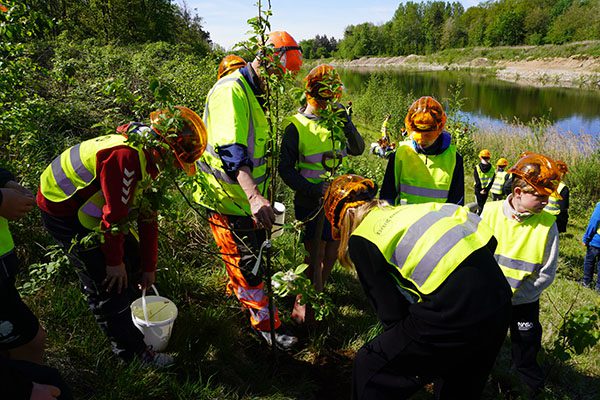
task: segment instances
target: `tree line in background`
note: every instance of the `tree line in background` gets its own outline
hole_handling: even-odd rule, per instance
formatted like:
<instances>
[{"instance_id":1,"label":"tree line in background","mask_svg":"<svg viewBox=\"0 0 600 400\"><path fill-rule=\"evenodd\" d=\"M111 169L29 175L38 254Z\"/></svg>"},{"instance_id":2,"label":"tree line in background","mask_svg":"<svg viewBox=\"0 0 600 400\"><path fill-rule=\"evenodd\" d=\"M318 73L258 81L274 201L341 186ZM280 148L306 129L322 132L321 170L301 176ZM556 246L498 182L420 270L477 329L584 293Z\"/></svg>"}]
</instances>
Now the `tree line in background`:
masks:
<instances>
[{"instance_id":1,"label":"tree line in background","mask_svg":"<svg viewBox=\"0 0 600 400\"><path fill-rule=\"evenodd\" d=\"M392 19L381 25L366 23L348 26L345 30L343 39L338 41L320 36L301 42L307 59L333 56L348 59L353 59L365 56L397 56L413 54L427 54L445 49L481 46L500 46L562 44L570 42L600 39L600 0L490 0L479 5L466 9L458 2L430 1L425 3L409 2L399 5ZM337 44L337 48L332 48L332 44Z\"/></svg>"},{"instance_id":2,"label":"tree line in background","mask_svg":"<svg viewBox=\"0 0 600 400\"><path fill-rule=\"evenodd\" d=\"M47 38L54 39L59 37L71 40L95 39L98 44L139 44L160 41L175 44L184 44L189 46L197 53L204 55L210 51L210 35L202 28L202 18L189 8L184 0L182 5L175 4L170 0L28 0L22 1L30 10L51 21L50 28L44 31Z\"/></svg>"}]
</instances>

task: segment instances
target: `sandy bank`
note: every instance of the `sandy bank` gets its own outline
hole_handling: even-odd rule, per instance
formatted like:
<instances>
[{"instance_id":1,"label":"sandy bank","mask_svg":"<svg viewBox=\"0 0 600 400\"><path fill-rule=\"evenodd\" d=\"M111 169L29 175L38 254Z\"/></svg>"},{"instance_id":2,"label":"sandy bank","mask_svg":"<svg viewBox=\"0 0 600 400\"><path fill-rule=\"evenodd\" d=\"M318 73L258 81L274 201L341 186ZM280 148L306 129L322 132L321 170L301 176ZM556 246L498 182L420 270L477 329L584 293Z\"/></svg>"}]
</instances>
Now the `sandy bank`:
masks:
<instances>
[{"instance_id":1,"label":"sandy bank","mask_svg":"<svg viewBox=\"0 0 600 400\"><path fill-rule=\"evenodd\" d=\"M464 70L473 69L488 70L496 75L498 79L531 86L542 86L573 87L600 90L600 59L575 55L569 58L553 58L517 61L496 61L485 58L477 58L465 63L459 63L441 64L429 62L425 56L410 55L395 57L365 57L351 61L335 60L330 64L346 68L368 70L377 70L387 68L396 68L427 71L446 70Z\"/></svg>"}]
</instances>

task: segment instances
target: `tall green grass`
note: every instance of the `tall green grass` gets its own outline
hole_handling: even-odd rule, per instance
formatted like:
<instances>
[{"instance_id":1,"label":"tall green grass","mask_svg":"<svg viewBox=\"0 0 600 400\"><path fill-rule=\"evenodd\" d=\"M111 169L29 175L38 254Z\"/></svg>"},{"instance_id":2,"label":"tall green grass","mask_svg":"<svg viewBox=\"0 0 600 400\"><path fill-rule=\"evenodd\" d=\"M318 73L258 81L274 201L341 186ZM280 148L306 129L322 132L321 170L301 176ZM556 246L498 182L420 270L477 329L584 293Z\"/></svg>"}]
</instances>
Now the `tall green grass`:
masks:
<instances>
[{"instance_id":1,"label":"tall green grass","mask_svg":"<svg viewBox=\"0 0 600 400\"><path fill-rule=\"evenodd\" d=\"M552 128L549 122L542 119L526 124L517 122L500 129L479 130L473 134L474 145L478 149L488 148L491 152L493 162L501 157L507 158L511 166L524 151L531 151L547 155L556 159L561 159L567 163L569 170L564 179L565 183L570 187L572 212L577 213L585 212L600 199L600 144L600 137L590 134L577 134L566 132L560 132Z\"/></svg>"}]
</instances>

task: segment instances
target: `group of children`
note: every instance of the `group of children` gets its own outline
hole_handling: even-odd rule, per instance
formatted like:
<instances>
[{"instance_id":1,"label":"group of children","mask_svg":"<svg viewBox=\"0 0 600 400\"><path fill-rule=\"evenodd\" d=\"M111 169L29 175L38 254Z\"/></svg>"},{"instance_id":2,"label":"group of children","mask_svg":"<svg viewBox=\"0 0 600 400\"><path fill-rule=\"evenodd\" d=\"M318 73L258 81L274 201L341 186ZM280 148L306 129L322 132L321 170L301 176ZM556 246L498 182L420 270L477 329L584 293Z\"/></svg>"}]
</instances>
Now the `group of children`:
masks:
<instances>
[{"instance_id":1,"label":"group of children","mask_svg":"<svg viewBox=\"0 0 600 400\"><path fill-rule=\"evenodd\" d=\"M412 103L404 120L408 139L391 152L380 192L374 181L357 175L343 175L328 181L326 172L333 176L347 155L362 155L365 145L347 110L339 104L341 81L333 66L319 64L304 79L307 104L286 120L278 168L283 181L293 189L296 219L304 222L304 240L313 285L321 291L337 258L344 266L355 266L361 284L385 331L361 348L355 359L352 395L354 399L407 398L424 385L433 381L439 399L479 398L506 333L510 329L513 365L532 395L542 391L545 377L536 359L541 346L539 295L554 279L558 256L558 231L554 215L546 211L552 198L562 200L560 183L567 165L540 154L526 153L507 171L508 161L500 158L495 172L490 163L491 153L483 149L475 173L475 192L481 216L469 212L464 205L464 162L445 127L447 117L441 104L429 95ZM193 198L208 208L211 228L229 273L229 288L250 311L251 327L271 344L270 325L276 328L275 345L288 350L297 340L283 329L276 310L272 324L256 260L275 217L266 194L268 178L263 178L267 154L260 139L266 126L259 94L262 78L258 63L232 57L219 68L219 79L209 94L204 119L185 107L151 113L151 124L131 123L117 128L118 133L82 142L59 155L43 173L37 199L45 228L67 249L97 323L110 339L115 353L126 360L136 359L160 367L172 364L172 357L149 348L130 320L129 309L138 281L143 289L154 284L157 259L157 213L143 202L143 184L155 178L161 169L173 164L201 181ZM271 39L281 57L281 70L298 71L301 64L300 49L286 32L275 32ZM19 216L33 207L33 196L28 194L8 212L8 205L20 188L10 188L5 178L2 193L0 231L8 238L6 218L20 208ZM343 120L338 133L321 123L321 113L334 104ZM16 342L12 349L31 343L43 348L39 324L31 322L26 338ZM310 319L310 313L298 298L291 317L300 324ZM91 232L100 232L104 240L93 248L75 242ZM490 191L495 201L502 197L501 183L511 174L510 192L505 200L484 205ZM1 257L5 267L13 248L3 245ZM40 364L41 352L22 358ZM130 229L131 215L136 217L138 233ZM14 272L1 282L14 286ZM142 142L127 140L134 137L153 138ZM166 124L175 117L182 123L175 126ZM221 196L219 201L209 201L210 196ZM12 299L21 305L18 293Z\"/></svg>"}]
</instances>

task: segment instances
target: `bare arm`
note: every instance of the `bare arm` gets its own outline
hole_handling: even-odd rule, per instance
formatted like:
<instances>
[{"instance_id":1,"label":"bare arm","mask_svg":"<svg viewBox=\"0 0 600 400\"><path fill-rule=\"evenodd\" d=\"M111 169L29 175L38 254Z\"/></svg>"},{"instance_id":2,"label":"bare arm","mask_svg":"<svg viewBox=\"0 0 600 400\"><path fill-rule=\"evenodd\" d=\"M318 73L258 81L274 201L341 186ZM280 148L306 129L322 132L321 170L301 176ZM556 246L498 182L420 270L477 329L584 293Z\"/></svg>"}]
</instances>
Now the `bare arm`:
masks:
<instances>
[{"instance_id":1,"label":"bare arm","mask_svg":"<svg viewBox=\"0 0 600 400\"><path fill-rule=\"evenodd\" d=\"M247 197L250 205L251 212L257 223L270 230L275 220L275 215L270 203L260 192L252 176L250 168L246 166L243 166L237 171L236 178Z\"/></svg>"}]
</instances>

